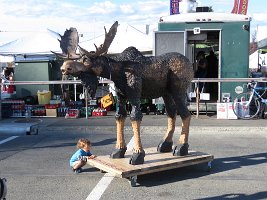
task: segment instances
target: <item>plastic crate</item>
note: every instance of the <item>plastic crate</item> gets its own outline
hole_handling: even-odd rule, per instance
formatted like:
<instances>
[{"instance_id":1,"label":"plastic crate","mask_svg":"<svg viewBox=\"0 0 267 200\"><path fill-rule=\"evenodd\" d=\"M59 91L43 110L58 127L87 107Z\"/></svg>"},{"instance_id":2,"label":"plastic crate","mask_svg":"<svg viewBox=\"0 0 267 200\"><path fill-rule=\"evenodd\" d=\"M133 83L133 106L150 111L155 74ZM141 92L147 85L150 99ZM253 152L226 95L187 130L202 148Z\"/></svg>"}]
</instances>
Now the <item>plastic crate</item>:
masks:
<instances>
[{"instance_id":1,"label":"plastic crate","mask_svg":"<svg viewBox=\"0 0 267 200\"><path fill-rule=\"evenodd\" d=\"M38 102L40 105L49 104L51 97L51 91L44 91L42 92L38 91L37 94L38 98Z\"/></svg>"}]
</instances>

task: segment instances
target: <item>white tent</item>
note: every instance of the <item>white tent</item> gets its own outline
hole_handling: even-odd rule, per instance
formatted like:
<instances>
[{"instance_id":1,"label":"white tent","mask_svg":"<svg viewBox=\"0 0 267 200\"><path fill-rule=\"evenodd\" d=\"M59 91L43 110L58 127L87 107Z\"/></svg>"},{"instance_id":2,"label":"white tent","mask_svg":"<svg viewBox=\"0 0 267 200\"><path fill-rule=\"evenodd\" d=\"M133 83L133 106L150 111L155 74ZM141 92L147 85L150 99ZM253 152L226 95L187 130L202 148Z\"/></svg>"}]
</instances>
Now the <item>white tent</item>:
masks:
<instances>
[{"instance_id":1,"label":"white tent","mask_svg":"<svg viewBox=\"0 0 267 200\"><path fill-rule=\"evenodd\" d=\"M258 67L258 65L265 66L266 66L267 62L267 54L261 54L257 52L259 51L257 51L255 52L249 56L249 68L252 69L257 69Z\"/></svg>"},{"instance_id":2,"label":"white tent","mask_svg":"<svg viewBox=\"0 0 267 200\"><path fill-rule=\"evenodd\" d=\"M249 68L252 69L257 69L258 67L259 62L259 58L258 51L255 51L254 53L249 56Z\"/></svg>"},{"instance_id":3,"label":"white tent","mask_svg":"<svg viewBox=\"0 0 267 200\"><path fill-rule=\"evenodd\" d=\"M44 60L50 59L56 57L50 51L61 53L60 44L58 40L59 36L51 31L47 30L48 31L36 33L20 38L16 40L0 46L0 55L11 55L15 57L15 61L22 60ZM153 38L152 33L148 34L142 32L136 29L129 25L120 25L117 32L116 36L109 49L108 53L121 53L125 49L130 46L134 46L141 51L152 51L152 42ZM98 46L104 42L104 29L103 34L98 37L95 37L90 39L81 37L79 45L89 51L95 50L94 43Z\"/></svg>"},{"instance_id":4,"label":"white tent","mask_svg":"<svg viewBox=\"0 0 267 200\"><path fill-rule=\"evenodd\" d=\"M8 43L4 45L0 46L0 54L3 55L25 55L47 54L51 54L51 51L61 52L59 45L59 43L56 37L54 37L47 31L48 32L44 32L36 33L20 38L14 41Z\"/></svg>"},{"instance_id":5,"label":"white tent","mask_svg":"<svg viewBox=\"0 0 267 200\"><path fill-rule=\"evenodd\" d=\"M144 52L151 52L153 48L153 34L151 30L148 34L147 34L135 28L130 25L126 24L123 24L118 26L117 34L116 35L108 51L111 54L120 53L125 49L130 46L132 46L136 47L139 51ZM93 38L88 40L84 40L80 39L80 46L85 49L89 51L94 51L95 49L94 45L95 43L97 47L98 46L104 42L104 31L103 29L103 34L98 37Z\"/></svg>"},{"instance_id":6,"label":"white tent","mask_svg":"<svg viewBox=\"0 0 267 200\"><path fill-rule=\"evenodd\" d=\"M14 61L14 57L12 56L1 56L0 54L0 63L4 63L13 62Z\"/></svg>"},{"instance_id":7,"label":"white tent","mask_svg":"<svg viewBox=\"0 0 267 200\"><path fill-rule=\"evenodd\" d=\"M45 59L46 60L50 58L48 57L54 57L54 55L50 51L61 52L60 46L56 36L54 36L50 31L46 31L44 32L40 32L28 35L8 43L1 46L0 47L0 55L10 56L14 56L16 61L19 60L41 60Z\"/></svg>"}]
</instances>

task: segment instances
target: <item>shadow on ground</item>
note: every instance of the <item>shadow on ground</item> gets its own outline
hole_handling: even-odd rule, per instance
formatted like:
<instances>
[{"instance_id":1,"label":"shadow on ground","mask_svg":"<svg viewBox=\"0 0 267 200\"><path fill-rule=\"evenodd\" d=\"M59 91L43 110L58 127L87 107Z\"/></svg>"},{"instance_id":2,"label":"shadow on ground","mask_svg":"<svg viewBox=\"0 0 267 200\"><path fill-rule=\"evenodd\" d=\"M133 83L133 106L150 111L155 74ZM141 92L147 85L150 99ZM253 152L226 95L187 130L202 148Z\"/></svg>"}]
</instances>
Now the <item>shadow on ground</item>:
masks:
<instances>
[{"instance_id":1,"label":"shadow on ground","mask_svg":"<svg viewBox=\"0 0 267 200\"><path fill-rule=\"evenodd\" d=\"M265 163L267 163L267 153L260 153L254 154L241 156L222 158L215 159L212 163L212 168L210 172L208 172L208 167L206 163L170 170L146 175L138 176L138 183L143 186L150 187L167 184L174 182L190 179L193 179L209 175L210 174L214 174L228 171L236 169L247 166L253 166ZM225 199L229 198L228 195L238 195L238 198L242 197L246 198L245 194L228 194L224 196L214 197L214 198ZM262 198L255 198L250 197L248 198L255 199L262 199L263 197L267 198L267 192L261 192L254 195L258 195Z\"/></svg>"}]
</instances>

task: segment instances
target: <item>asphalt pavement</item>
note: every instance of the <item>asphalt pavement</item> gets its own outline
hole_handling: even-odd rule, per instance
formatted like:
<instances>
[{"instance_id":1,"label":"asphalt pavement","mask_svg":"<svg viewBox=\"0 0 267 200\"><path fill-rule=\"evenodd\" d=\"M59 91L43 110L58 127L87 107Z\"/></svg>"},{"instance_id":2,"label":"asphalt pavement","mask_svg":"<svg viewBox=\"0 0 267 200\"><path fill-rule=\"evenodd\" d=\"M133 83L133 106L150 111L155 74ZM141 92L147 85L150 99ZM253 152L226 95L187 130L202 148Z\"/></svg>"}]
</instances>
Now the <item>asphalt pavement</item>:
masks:
<instances>
[{"instance_id":1,"label":"asphalt pavement","mask_svg":"<svg viewBox=\"0 0 267 200\"><path fill-rule=\"evenodd\" d=\"M69 127L86 127L109 126L115 126L114 112L109 112L107 116L88 117L88 119L84 118L70 119L66 119L63 117L34 117L28 120L24 118L3 118L0 122L0 127L8 126L22 126L22 124L38 124L40 128L49 128L66 129ZM233 127L239 128L244 127L263 128L267 128L267 119L252 119L248 120L236 119L217 119L216 114L212 115L207 115L203 114L198 116L192 114L191 123L191 127L212 127L210 128L219 127ZM167 120L166 115L155 115L153 114L147 115L143 114L142 126L166 126ZM179 126L181 124L181 120L179 116L177 116L176 126ZM125 126L131 126L129 118L127 116Z\"/></svg>"},{"instance_id":2,"label":"asphalt pavement","mask_svg":"<svg viewBox=\"0 0 267 200\"><path fill-rule=\"evenodd\" d=\"M102 173L97 169L90 166L84 167L83 173L76 175L70 170L68 163L70 157L76 150L75 146L78 139L82 137L88 138L93 142L92 152L97 155L109 155L114 147L116 141L114 113L110 112L108 116L71 119L66 119L62 117L54 118L32 118L26 122L24 118L8 118L0 121L0 129L7 129L0 133L0 178L7 178L8 193L7 200L21 200L25 199L32 200L44 200L51 199L55 200L78 199L84 200L97 199L107 200L128 199L156 199L160 200L179 199L203 199L207 200L224 199L267 199L267 121L263 119L247 120L227 120L217 119L215 115L211 116L201 115L197 118L192 116L189 141L191 149L215 155L212 164L212 171L208 173L205 165L198 165L139 176L137 181L139 187L131 187L127 179L114 177L109 174ZM141 134L142 142L144 147L156 147L166 130L167 116L159 115L144 115L142 123ZM38 135L16 134L10 131L11 127L22 126L21 124L38 126ZM128 144L133 137L129 116L126 121L125 134L125 139ZM178 116L176 125L175 142L178 138L181 121Z\"/></svg>"}]
</instances>

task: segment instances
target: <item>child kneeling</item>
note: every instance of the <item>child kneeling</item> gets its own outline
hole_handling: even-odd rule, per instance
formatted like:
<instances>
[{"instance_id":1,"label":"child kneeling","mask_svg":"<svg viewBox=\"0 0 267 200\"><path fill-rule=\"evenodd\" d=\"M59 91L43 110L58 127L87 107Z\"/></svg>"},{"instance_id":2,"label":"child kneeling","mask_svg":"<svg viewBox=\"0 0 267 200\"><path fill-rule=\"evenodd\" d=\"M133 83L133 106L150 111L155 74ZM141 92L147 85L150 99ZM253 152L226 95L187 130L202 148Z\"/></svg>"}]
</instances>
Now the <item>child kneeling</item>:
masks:
<instances>
[{"instance_id":1,"label":"child kneeling","mask_svg":"<svg viewBox=\"0 0 267 200\"><path fill-rule=\"evenodd\" d=\"M81 138L83 139L79 139L76 146L77 146L78 150L73 154L70 160L70 165L72 169L75 173L79 173L82 172L82 167L86 164L87 160L88 159L92 159L96 157L96 156L91 153L90 150L91 146L91 142L87 139Z\"/></svg>"}]
</instances>

